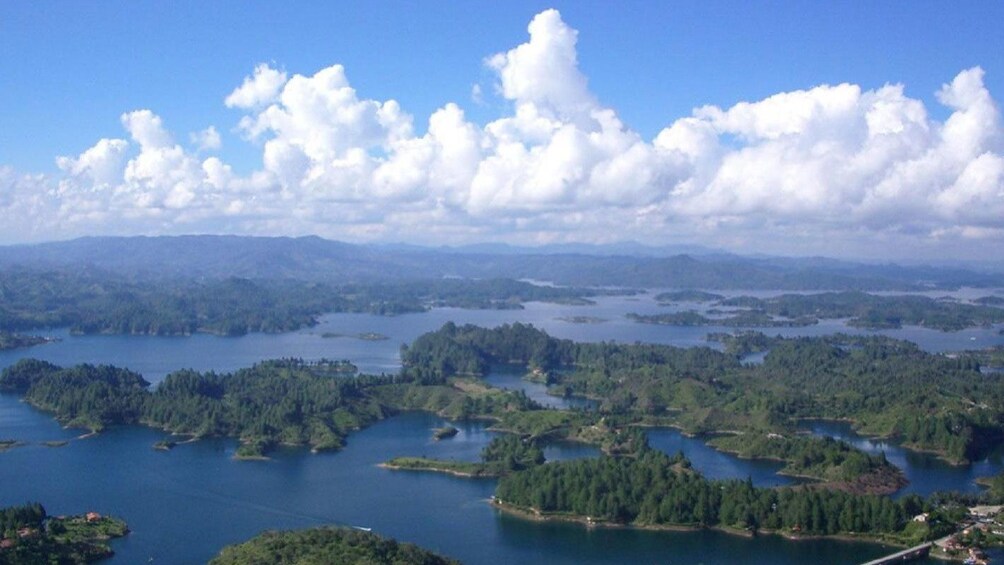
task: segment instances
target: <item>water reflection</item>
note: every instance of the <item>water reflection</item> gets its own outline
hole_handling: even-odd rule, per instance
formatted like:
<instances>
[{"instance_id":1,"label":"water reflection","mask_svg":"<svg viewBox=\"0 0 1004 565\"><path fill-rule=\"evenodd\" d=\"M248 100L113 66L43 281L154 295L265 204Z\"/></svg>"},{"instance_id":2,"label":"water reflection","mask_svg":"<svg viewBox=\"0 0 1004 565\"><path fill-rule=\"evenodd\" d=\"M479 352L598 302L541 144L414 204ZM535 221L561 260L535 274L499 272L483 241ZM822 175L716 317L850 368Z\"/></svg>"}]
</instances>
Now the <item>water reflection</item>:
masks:
<instances>
[{"instance_id":1,"label":"water reflection","mask_svg":"<svg viewBox=\"0 0 1004 565\"><path fill-rule=\"evenodd\" d=\"M819 436L828 436L845 441L857 448L871 454L885 453L887 459L903 471L910 483L894 496L914 493L925 496L937 491L952 490L969 493L978 493L983 489L973 481L978 477L995 475L1004 471L1004 446L999 447L984 458L964 466L951 465L933 455L908 450L893 442L867 438L856 433L848 422L809 420L802 423L803 429Z\"/></svg>"}]
</instances>

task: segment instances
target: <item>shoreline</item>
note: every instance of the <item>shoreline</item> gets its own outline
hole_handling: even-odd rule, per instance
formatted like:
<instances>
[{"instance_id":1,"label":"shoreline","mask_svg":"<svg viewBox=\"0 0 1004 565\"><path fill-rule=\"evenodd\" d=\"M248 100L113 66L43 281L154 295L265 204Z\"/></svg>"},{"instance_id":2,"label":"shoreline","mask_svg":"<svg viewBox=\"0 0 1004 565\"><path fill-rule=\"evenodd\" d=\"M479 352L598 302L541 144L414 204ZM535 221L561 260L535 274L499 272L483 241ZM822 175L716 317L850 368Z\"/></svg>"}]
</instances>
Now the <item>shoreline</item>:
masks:
<instances>
[{"instance_id":1,"label":"shoreline","mask_svg":"<svg viewBox=\"0 0 1004 565\"><path fill-rule=\"evenodd\" d=\"M492 497L488 502L493 507L512 516L531 521L542 522L548 521L574 523L589 528L630 529L649 531L693 532L705 530L715 531L739 537L754 538L763 535L777 536L789 541L835 540L840 541L878 544L898 548L909 547L901 542L882 538L863 535L842 534L830 535L796 535L774 530L741 530L724 526L708 526L677 524L624 524L605 521L593 520L589 517L569 514L540 513L534 510L507 504Z\"/></svg>"},{"instance_id":2,"label":"shoreline","mask_svg":"<svg viewBox=\"0 0 1004 565\"><path fill-rule=\"evenodd\" d=\"M439 473L467 479L494 478L498 478L500 475L492 474L480 474L457 470L453 469L439 468L431 466L411 467L396 465L389 462L376 463L377 467L395 471L409 471L433 473Z\"/></svg>"}]
</instances>

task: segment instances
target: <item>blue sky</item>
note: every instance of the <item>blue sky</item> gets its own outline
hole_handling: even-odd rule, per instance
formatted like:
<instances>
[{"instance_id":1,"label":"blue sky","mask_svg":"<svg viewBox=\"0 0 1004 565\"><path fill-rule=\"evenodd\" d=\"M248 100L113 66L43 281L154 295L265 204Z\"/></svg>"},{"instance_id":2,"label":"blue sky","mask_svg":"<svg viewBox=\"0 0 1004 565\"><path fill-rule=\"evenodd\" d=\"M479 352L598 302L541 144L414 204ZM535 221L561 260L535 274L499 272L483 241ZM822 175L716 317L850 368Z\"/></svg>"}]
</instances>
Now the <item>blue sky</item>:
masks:
<instances>
[{"instance_id":1,"label":"blue sky","mask_svg":"<svg viewBox=\"0 0 1004 565\"><path fill-rule=\"evenodd\" d=\"M936 256L1004 242L1001 131L998 99L1004 94L1004 3L998 2L642 2L284 2L0 2L0 219L7 216L0 244L86 235L212 232L286 236L308 233L357 241L415 241L433 244L490 241L522 243L635 239L649 243L700 243L747 252L887 257ZM224 102L261 64L282 75L285 87L341 64L341 77L308 85L312 93L344 84L355 91L350 107L367 112L393 100L403 117L373 117L373 123L313 122L316 107L285 105L281 91L244 107ZM428 135L429 118L452 103L463 116L449 115L449 139L468 139L452 148ZM535 48L524 58L505 57L531 40L526 26L543 14ZM875 128L877 111L894 107L894 126ZM947 107L937 93L954 83L956 107ZM192 135L211 127L218 138L202 144ZM611 113L618 123L602 125L597 110ZM680 126L660 145L655 139L676 124ZM145 146L140 138L152 128L158 132ZM903 85L899 93L881 90L887 85Z\"/></svg>"}]
</instances>

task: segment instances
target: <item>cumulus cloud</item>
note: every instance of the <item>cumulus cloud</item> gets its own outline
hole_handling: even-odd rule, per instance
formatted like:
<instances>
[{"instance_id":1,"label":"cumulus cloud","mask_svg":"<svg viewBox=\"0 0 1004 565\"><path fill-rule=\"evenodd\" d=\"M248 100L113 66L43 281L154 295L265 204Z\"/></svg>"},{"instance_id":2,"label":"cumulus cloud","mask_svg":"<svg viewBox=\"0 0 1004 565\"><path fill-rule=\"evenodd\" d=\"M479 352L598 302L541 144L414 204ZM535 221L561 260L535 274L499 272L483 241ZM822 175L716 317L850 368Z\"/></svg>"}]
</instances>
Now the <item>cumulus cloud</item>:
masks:
<instances>
[{"instance_id":1,"label":"cumulus cloud","mask_svg":"<svg viewBox=\"0 0 1004 565\"><path fill-rule=\"evenodd\" d=\"M1004 135L999 108L984 84L982 68L963 70L935 94L950 113L944 121L933 120L923 102L907 95L904 85L890 84L869 91L850 83L814 86L725 107L703 106L667 125L651 141L643 138L593 95L578 64L578 34L552 9L533 17L526 42L484 60L495 77L495 95L511 110L487 124L474 124L457 103L446 103L421 123L425 133L416 134L415 120L397 101L368 99L352 86L345 68L336 64L310 74L289 74L268 64L260 64L223 101L241 114L236 128L262 154L258 170L242 175L212 153L222 146L214 126L190 135L194 153L177 144L158 115L141 109L121 116L128 139L103 139L77 156L57 158L60 176L27 176L0 168L0 215L6 218L47 207L57 229L126 231L229 231L243 233L310 233L354 239L393 239L433 243L501 239L520 242L638 240L653 242L690 240L753 250L828 253L886 246L935 246L981 238L999 243L1004 231ZM471 94L476 101L491 94L475 85Z\"/></svg>"},{"instance_id":2,"label":"cumulus cloud","mask_svg":"<svg viewBox=\"0 0 1004 565\"><path fill-rule=\"evenodd\" d=\"M250 109L259 107L273 102L288 79L285 72L271 68L268 64L262 63L256 67L252 76L246 77L241 85L225 98L224 102L227 107L233 108Z\"/></svg>"},{"instance_id":3,"label":"cumulus cloud","mask_svg":"<svg viewBox=\"0 0 1004 565\"><path fill-rule=\"evenodd\" d=\"M207 128L198 132L194 132L190 134L190 140L196 147L199 151L213 151L222 148L222 140L220 134L213 125Z\"/></svg>"}]
</instances>

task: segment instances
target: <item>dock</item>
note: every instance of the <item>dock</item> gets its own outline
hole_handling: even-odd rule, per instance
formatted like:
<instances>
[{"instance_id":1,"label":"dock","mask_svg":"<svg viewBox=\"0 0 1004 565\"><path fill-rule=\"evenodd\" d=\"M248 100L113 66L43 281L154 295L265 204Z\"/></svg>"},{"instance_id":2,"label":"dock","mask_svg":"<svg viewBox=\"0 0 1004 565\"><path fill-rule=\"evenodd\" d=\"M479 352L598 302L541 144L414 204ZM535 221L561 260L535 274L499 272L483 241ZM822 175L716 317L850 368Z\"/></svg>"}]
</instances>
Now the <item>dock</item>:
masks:
<instances>
[{"instance_id":1,"label":"dock","mask_svg":"<svg viewBox=\"0 0 1004 565\"><path fill-rule=\"evenodd\" d=\"M926 557L929 553L934 544L931 541L923 544L903 550L893 554L867 562L861 565L884 565L894 563L898 563Z\"/></svg>"}]
</instances>

